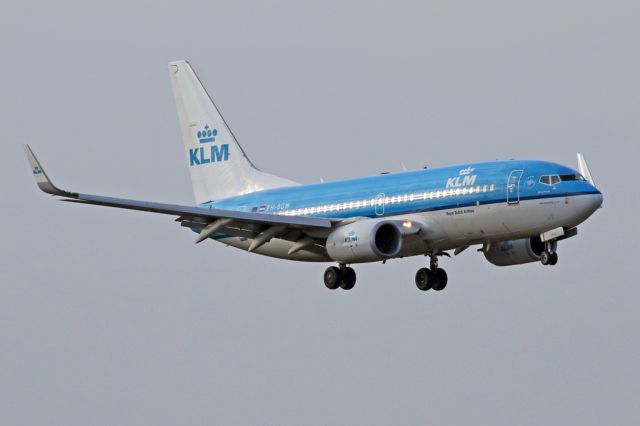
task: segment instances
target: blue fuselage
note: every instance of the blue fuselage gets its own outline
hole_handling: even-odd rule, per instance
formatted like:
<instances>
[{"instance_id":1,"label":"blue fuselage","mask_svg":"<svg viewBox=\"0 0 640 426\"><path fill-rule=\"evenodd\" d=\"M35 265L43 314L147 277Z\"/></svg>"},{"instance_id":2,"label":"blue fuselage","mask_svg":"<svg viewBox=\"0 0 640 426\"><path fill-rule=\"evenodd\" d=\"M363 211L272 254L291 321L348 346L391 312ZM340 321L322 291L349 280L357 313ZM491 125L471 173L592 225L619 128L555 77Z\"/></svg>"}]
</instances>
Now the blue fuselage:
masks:
<instances>
[{"instance_id":1,"label":"blue fuselage","mask_svg":"<svg viewBox=\"0 0 640 426\"><path fill-rule=\"evenodd\" d=\"M338 218L361 217L383 217L497 203L514 204L527 200L594 194L601 195L600 191L571 168L555 163L539 161L497 161L379 175L354 179L273 189L233 197L202 204L207 207L240 211L288 215Z\"/></svg>"}]
</instances>

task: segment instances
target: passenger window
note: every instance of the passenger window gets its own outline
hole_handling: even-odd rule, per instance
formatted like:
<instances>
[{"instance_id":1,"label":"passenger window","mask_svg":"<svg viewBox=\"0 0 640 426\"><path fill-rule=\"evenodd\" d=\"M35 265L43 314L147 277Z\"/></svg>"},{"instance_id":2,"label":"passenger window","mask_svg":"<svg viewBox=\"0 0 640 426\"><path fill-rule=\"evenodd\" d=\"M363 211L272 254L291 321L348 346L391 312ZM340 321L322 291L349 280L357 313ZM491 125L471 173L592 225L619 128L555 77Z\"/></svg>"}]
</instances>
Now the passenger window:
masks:
<instances>
[{"instance_id":1,"label":"passenger window","mask_svg":"<svg viewBox=\"0 0 640 426\"><path fill-rule=\"evenodd\" d=\"M550 183L550 176L546 175L545 176L541 176L540 181L540 183L547 185L551 184Z\"/></svg>"}]
</instances>

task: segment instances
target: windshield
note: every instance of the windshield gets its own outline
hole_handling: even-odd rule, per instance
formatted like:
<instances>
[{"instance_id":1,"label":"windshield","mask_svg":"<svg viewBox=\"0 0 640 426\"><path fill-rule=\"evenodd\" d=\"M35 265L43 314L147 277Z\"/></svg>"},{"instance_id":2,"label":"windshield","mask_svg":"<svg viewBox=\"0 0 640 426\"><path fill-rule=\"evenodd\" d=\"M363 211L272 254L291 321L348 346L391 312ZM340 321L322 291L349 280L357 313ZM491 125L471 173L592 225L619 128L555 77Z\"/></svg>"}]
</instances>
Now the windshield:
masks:
<instances>
[{"instance_id":1,"label":"windshield","mask_svg":"<svg viewBox=\"0 0 640 426\"><path fill-rule=\"evenodd\" d=\"M562 174L564 175L560 175L561 182L562 181L585 181L585 179L582 175L578 174Z\"/></svg>"},{"instance_id":2,"label":"windshield","mask_svg":"<svg viewBox=\"0 0 640 426\"><path fill-rule=\"evenodd\" d=\"M560 175L555 174L551 175L544 175L540 177L540 183L547 185L554 185L560 182L569 181L585 181L585 179L582 175L578 174L564 174Z\"/></svg>"}]
</instances>

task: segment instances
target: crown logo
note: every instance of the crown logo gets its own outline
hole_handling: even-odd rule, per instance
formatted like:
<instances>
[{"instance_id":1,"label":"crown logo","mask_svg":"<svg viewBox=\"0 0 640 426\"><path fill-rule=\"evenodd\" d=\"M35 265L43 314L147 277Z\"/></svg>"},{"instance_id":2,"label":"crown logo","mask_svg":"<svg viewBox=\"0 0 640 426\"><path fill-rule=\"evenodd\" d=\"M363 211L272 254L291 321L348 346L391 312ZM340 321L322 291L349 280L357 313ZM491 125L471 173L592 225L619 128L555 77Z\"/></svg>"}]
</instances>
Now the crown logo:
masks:
<instances>
[{"instance_id":1,"label":"crown logo","mask_svg":"<svg viewBox=\"0 0 640 426\"><path fill-rule=\"evenodd\" d=\"M42 174L42 170L39 166L35 166L33 170L33 174L35 175L40 174Z\"/></svg>"},{"instance_id":2,"label":"crown logo","mask_svg":"<svg viewBox=\"0 0 640 426\"><path fill-rule=\"evenodd\" d=\"M200 143L205 143L214 142L218 132L217 129L211 129L208 124L205 124L204 129L197 132L197 136L199 140Z\"/></svg>"}]
</instances>

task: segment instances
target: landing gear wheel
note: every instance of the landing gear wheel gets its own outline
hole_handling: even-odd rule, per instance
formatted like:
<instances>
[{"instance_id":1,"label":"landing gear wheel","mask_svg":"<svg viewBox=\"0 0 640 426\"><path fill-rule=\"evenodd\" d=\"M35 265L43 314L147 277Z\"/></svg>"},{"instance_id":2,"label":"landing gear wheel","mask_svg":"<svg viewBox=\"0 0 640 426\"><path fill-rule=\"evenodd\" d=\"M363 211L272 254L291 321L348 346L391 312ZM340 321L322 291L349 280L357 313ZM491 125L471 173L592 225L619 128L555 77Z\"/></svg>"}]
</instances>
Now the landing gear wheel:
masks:
<instances>
[{"instance_id":1,"label":"landing gear wheel","mask_svg":"<svg viewBox=\"0 0 640 426\"><path fill-rule=\"evenodd\" d=\"M354 270L349 267L345 267L341 272L342 276L342 280L339 286L345 290L349 290L353 288L356 282L356 274Z\"/></svg>"},{"instance_id":2,"label":"landing gear wheel","mask_svg":"<svg viewBox=\"0 0 640 426\"><path fill-rule=\"evenodd\" d=\"M555 253L552 253L549 265L556 265L558 261L558 256L557 252L553 252Z\"/></svg>"},{"instance_id":3,"label":"landing gear wheel","mask_svg":"<svg viewBox=\"0 0 640 426\"><path fill-rule=\"evenodd\" d=\"M434 276L434 280L433 289L437 291L441 291L442 290L447 286L448 278L447 274L446 274L445 270L439 268L438 267L433 274Z\"/></svg>"},{"instance_id":4,"label":"landing gear wheel","mask_svg":"<svg viewBox=\"0 0 640 426\"><path fill-rule=\"evenodd\" d=\"M552 260L552 254L546 250L542 252L540 256L540 260L543 265L550 265Z\"/></svg>"},{"instance_id":5,"label":"landing gear wheel","mask_svg":"<svg viewBox=\"0 0 640 426\"><path fill-rule=\"evenodd\" d=\"M326 269L324 273L324 283L328 289L333 290L337 289L340 285L342 278L341 270L335 266L331 266Z\"/></svg>"},{"instance_id":6,"label":"landing gear wheel","mask_svg":"<svg viewBox=\"0 0 640 426\"><path fill-rule=\"evenodd\" d=\"M422 268L417 271L415 278L415 281L417 288L423 291L426 291L432 288L433 280L431 270L427 268Z\"/></svg>"}]
</instances>

